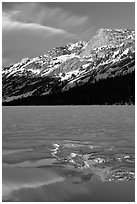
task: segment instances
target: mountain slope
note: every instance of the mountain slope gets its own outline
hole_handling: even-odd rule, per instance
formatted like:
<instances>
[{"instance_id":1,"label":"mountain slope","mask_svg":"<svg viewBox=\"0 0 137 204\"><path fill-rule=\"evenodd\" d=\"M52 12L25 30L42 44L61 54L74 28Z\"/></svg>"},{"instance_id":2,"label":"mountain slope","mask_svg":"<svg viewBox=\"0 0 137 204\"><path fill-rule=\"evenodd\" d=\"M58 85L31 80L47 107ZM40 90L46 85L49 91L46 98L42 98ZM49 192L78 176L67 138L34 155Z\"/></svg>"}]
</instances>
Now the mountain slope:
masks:
<instances>
[{"instance_id":1,"label":"mountain slope","mask_svg":"<svg viewBox=\"0 0 137 204\"><path fill-rule=\"evenodd\" d=\"M38 104L87 104L93 104L134 103L134 87L135 79L134 81L135 59L135 32L132 30L124 29L100 29L92 39L88 42L81 42L71 43L63 47L57 47L46 53L45 55L34 58L25 58L20 62L10 66L3 68L2 74L3 92L3 104L7 105ZM83 101L82 103L80 98L79 101L75 102L74 98L79 95L83 96L85 90L90 90L85 97L89 99ZM66 94L68 98L72 97L69 103L62 97ZM108 93L108 97L101 99L101 95L104 95L104 92ZM120 98L117 96L122 94L124 90L126 97ZM107 88L102 89L102 86L110 87L111 92ZM119 88L116 92L115 88L119 82ZM115 95L115 99L111 99L113 95ZM120 89L121 84L124 89ZM71 96L71 92L76 93ZM56 100L58 97L58 103Z\"/></svg>"}]
</instances>

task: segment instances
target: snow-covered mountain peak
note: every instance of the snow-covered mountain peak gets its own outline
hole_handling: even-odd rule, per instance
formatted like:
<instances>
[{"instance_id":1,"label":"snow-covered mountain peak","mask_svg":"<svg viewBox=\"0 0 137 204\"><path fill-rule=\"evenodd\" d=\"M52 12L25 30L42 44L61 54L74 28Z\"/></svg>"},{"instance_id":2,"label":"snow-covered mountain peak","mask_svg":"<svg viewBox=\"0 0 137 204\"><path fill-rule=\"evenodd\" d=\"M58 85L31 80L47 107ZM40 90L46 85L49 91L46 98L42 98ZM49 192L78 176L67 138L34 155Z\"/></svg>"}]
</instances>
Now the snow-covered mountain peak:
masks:
<instances>
[{"instance_id":1,"label":"snow-covered mountain peak","mask_svg":"<svg viewBox=\"0 0 137 204\"><path fill-rule=\"evenodd\" d=\"M62 92L77 86L87 83L91 80L93 82L101 78L113 77L121 74L125 74L130 72L134 70L135 56L135 33L133 30L125 29L101 29L96 32L94 37L88 42L83 41L79 41L74 43L70 43L64 46L54 48L43 55L32 58L24 58L19 62L3 68L2 74L3 76L3 101L10 101L15 99L22 98L30 96L50 94L57 91L58 89Z\"/></svg>"},{"instance_id":2,"label":"snow-covered mountain peak","mask_svg":"<svg viewBox=\"0 0 137 204\"><path fill-rule=\"evenodd\" d=\"M125 43L130 42L132 43L135 39L135 32L133 30L125 29L102 29L102 28L98 30L95 35L89 42L85 49L82 51L81 56L90 56L93 50L103 47L118 47L123 44L127 44Z\"/></svg>"},{"instance_id":3,"label":"snow-covered mountain peak","mask_svg":"<svg viewBox=\"0 0 137 204\"><path fill-rule=\"evenodd\" d=\"M66 46L68 46L68 50L75 52L76 51L83 48L87 43L88 42L83 41L79 41L75 43L70 43Z\"/></svg>"}]
</instances>

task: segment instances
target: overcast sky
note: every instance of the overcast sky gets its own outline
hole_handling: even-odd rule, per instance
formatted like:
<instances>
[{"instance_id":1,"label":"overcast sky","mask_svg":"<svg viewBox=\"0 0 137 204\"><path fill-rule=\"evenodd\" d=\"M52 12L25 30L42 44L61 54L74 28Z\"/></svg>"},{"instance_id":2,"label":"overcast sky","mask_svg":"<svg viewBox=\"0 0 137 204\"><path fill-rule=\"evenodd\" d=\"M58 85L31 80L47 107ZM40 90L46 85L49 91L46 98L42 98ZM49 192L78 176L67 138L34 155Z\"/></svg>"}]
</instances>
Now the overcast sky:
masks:
<instances>
[{"instance_id":1,"label":"overcast sky","mask_svg":"<svg viewBox=\"0 0 137 204\"><path fill-rule=\"evenodd\" d=\"M135 23L135 4L131 2L71 2L31 3L26 2L24 3L16 3L6 2L2 4L2 48L3 66L7 66L11 63L17 62L26 57L33 57L44 54L47 51L57 46L64 45L70 42L75 42L79 40L88 40L92 38L96 31L100 28L129 28L134 29Z\"/></svg>"}]
</instances>

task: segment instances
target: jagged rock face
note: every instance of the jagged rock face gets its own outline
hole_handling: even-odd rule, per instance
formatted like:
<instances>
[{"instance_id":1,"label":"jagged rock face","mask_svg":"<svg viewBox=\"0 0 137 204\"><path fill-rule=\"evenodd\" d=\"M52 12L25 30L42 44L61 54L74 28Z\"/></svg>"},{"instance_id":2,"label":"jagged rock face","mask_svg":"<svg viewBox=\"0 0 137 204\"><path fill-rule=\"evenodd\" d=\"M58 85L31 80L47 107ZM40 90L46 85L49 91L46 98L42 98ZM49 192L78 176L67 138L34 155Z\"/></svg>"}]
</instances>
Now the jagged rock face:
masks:
<instances>
[{"instance_id":1,"label":"jagged rock face","mask_svg":"<svg viewBox=\"0 0 137 204\"><path fill-rule=\"evenodd\" d=\"M26 98L32 96L39 96L63 92L77 86L80 86L86 83L94 83L101 79L115 77L121 75L125 75L130 72L134 71L135 66L135 32L131 30L124 29L100 29L92 39L88 42L83 42L71 43L63 47L58 47L53 49L45 54L45 55L34 58L25 58L20 62L10 66L3 68L2 72L3 94L3 102L7 102L15 100L21 98Z\"/></svg>"},{"instance_id":2,"label":"jagged rock face","mask_svg":"<svg viewBox=\"0 0 137 204\"><path fill-rule=\"evenodd\" d=\"M125 29L102 29L98 30L95 36L91 39L86 47L86 49L82 52L82 56L86 55L86 56L91 54L93 49L100 48L98 47L111 46L118 46L123 43L125 44L128 41L134 41L134 35L135 35L134 31Z\"/></svg>"}]
</instances>

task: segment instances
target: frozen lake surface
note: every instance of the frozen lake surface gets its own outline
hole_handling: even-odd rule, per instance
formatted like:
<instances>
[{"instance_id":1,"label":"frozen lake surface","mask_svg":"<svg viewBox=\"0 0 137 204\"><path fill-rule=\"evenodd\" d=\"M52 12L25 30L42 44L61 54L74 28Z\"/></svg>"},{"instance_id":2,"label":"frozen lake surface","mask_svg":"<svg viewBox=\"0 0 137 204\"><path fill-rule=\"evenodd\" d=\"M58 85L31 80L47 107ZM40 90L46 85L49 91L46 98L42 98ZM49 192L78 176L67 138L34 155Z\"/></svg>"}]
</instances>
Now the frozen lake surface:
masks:
<instances>
[{"instance_id":1,"label":"frozen lake surface","mask_svg":"<svg viewBox=\"0 0 137 204\"><path fill-rule=\"evenodd\" d=\"M3 116L2 120L3 130L3 138L2 142L3 152L3 201L60 201L96 201L103 202L110 201L134 201L135 188L134 184L135 174L135 106L35 106L21 107L3 107Z\"/></svg>"}]
</instances>

